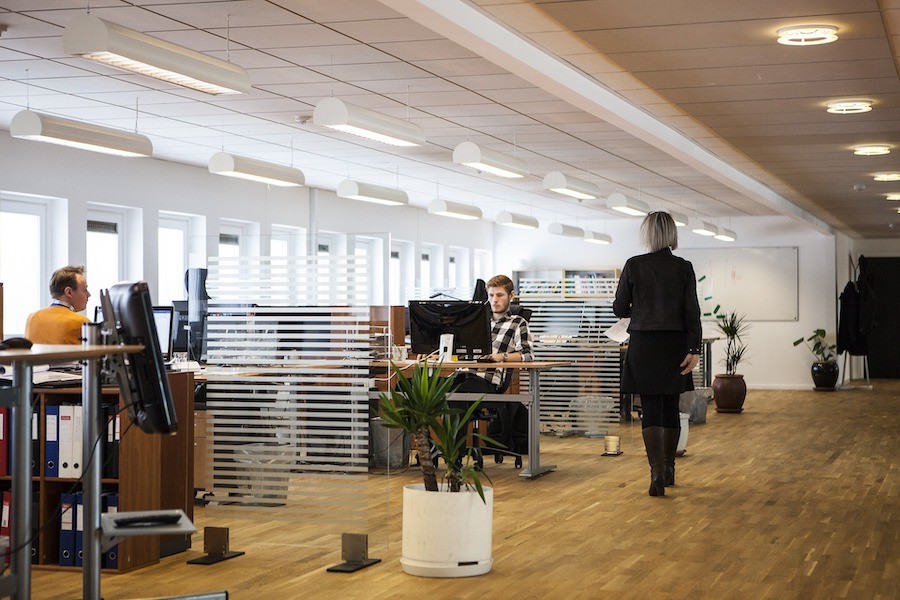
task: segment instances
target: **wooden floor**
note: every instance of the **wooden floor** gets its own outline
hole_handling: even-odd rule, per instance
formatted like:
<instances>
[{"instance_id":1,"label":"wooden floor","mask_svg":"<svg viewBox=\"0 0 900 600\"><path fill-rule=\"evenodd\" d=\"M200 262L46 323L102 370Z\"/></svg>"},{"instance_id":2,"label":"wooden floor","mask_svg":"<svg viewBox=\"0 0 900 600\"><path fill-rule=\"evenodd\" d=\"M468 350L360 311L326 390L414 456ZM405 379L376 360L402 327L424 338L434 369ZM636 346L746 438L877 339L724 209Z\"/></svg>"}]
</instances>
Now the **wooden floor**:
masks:
<instances>
[{"instance_id":1,"label":"wooden floor","mask_svg":"<svg viewBox=\"0 0 900 600\"><path fill-rule=\"evenodd\" d=\"M822 393L794 391L750 391L743 414L716 414L711 406L707 424L691 426L687 455L677 461L677 485L662 499L647 497L648 471L638 424L621 426L623 456L601 458L602 440L542 437L542 463L559 465L558 470L535 481L520 481L510 462L486 467L495 487L493 572L481 577L458 580L425 579L404 575L400 567L400 491L404 483L418 481L418 472L371 478L373 513L369 553L384 562L354 574L326 573L325 568L341 561L338 542L318 524L211 519L208 508L197 510L196 524L231 527L231 546L247 555L212 566L187 565L184 561L202 555L202 535L195 535L192 551L164 559L159 565L123 575L102 575L104 598L142 598L226 589L237 599L401 598L675 598L900 598L900 442L900 381L875 381L875 389ZM34 599L80 598L81 573L34 571Z\"/></svg>"}]
</instances>

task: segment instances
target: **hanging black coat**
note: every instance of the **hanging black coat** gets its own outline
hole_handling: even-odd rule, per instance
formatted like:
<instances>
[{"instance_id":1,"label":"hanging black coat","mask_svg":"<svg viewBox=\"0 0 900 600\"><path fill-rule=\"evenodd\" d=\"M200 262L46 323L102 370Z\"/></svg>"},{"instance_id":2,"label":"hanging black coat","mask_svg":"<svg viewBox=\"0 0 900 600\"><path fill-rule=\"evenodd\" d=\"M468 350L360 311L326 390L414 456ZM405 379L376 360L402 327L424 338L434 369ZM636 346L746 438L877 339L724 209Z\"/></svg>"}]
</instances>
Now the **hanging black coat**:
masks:
<instances>
[{"instance_id":1,"label":"hanging black coat","mask_svg":"<svg viewBox=\"0 0 900 600\"><path fill-rule=\"evenodd\" d=\"M837 336L837 352L841 354L846 351L853 355L863 355L867 354L866 336L860 335L859 318L859 294L853 281L847 283L839 298L840 304L839 322Z\"/></svg>"}]
</instances>

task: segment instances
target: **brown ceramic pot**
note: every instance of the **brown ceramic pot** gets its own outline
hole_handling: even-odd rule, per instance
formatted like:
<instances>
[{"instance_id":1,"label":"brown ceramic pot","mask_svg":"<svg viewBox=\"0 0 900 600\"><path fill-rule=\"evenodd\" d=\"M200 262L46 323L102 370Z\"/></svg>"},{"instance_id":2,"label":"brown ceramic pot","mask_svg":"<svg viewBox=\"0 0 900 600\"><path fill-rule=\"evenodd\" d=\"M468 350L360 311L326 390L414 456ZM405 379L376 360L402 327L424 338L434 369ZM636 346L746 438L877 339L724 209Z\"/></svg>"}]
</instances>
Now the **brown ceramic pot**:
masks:
<instances>
[{"instance_id":1,"label":"brown ceramic pot","mask_svg":"<svg viewBox=\"0 0 900 600\"><path fill-rule=\"evenodd\" d=\"M732 375L719 374L715 376L712 386L716 407L716 411L722 413L741 413L746 396L746 385L742 375L738 374Z\"/></svg>"}]
</instances>

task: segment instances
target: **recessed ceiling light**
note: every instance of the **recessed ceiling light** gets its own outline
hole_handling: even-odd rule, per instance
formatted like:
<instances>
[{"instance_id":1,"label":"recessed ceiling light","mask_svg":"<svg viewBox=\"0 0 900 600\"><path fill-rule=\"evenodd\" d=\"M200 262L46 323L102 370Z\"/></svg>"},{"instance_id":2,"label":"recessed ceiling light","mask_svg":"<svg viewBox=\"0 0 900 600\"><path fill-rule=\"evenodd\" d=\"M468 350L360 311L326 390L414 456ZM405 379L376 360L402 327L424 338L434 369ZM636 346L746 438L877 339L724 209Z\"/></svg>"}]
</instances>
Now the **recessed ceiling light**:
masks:
<instances>
[{"instance_id":1,"label":"recessed ceiling light","mask_svg":"<svg viewBox=\"0 0 900 600\"><path fill-rule=\"evenodd\" d=\"M777 31L778 35L778 43L785 45L805 46L823 44L834 42L838 39L837 33L837 27L826 25L801 25L782 28Z\"/></svg>"},{"instance_id":2,"label":"recessed ceiling light","mask_svg":"<svg viewBox=\"0 0 900 600\"><path fill-rule=\"evenodd\" d=\"M867 112L872 110L873 101L866 99L843 99L826 102L827 113L838 114L855 114Z\"/></svg>"},{"instance_id":3,"label":"recessed ceiling light","mask_svg":"<svg viewBox=\"0 0 900 600\"><path fill-rule=\"evenodd\" d=\"M874 176L874 180L880 182L889 182L900 181L900 172L888 172L884 173L876 173Z\"/></svg>"},{"instance_id":4,"label":"recessed ceiling light","mask_svg":"<svg viewBox=\"0 0 900 600\"><path fill-rule=\"evenodd\" d=\"M876 156L889 154L891 150L891 146L885 145L862 145L854 147L854 154L864 156Z\"/></svg>"},{"instance_id":5,"label":"recessed ceiling light","mask_svg":"<svg viewBox=\"0 0 900 600\"><path fill-rule=\"evenodd\" d=\"M890 201L900 201L900 193L887 193L889 194L885 194L886 199Z\"/></svg>"}]
</instances>

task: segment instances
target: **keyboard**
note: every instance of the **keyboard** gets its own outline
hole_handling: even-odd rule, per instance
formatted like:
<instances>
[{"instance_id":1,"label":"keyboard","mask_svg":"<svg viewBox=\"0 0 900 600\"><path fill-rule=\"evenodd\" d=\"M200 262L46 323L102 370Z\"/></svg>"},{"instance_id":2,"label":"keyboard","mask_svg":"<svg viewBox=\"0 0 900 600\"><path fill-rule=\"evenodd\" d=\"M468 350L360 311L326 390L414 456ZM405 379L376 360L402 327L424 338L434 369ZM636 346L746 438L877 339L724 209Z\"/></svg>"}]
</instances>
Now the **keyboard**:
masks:
<instances>
[{"instance_id":1,"label":"keyboard","mask_svg":"<svg viewBox=\"0 0 900 600\"><path fill-rule=\"evenodd\" d=\"M149 527L165 525L172 525L178 523L182 516L181 512L165 512L161 513L125 516L114 518L113 521L117 527L123 528L142 527Z\"/></svg>"}]
</instances>

